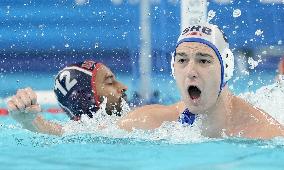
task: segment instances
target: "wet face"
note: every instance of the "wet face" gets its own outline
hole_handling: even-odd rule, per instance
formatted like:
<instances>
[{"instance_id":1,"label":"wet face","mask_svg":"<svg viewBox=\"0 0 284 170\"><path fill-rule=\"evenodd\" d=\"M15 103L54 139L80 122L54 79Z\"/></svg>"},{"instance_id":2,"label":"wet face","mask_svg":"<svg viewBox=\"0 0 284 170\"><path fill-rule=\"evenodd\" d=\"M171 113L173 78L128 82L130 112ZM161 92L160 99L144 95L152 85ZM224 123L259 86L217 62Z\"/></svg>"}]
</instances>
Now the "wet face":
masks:
<instances>
[{"instance_id":1,"label":"wet face","mask_svg":"<svg viewBox=\"0 0 284 170\"><path fill-rule=\"evenodd\" d=\"M182 99L191 112L198 114L206 113L208 111L215 105L218 98L220 88L221 78L221 68L220 63L213 49L204 44L195 42L185 42L176 47L176 53L174 65L175 75L177 85L182 95Z\"/></svg>"},{"instance_id":2,"label":"wet face","mask_svg":"<svg viewBox=\"0 0 284 170\"><path fill-rule=\"evenodd\" d=\"M98 69L98 71L96 75L96 88L97 94L102 100L102 97L106 97L107 99L107 111L108 113L112 113L113 110L115 110L119 112L121 111L121 106L122 98L127 101L127 96L125 93L127 89L127 87L123 84L121 82L117 81L114 75L109 68L103 65Z\"/></svg>"}]
</instances>

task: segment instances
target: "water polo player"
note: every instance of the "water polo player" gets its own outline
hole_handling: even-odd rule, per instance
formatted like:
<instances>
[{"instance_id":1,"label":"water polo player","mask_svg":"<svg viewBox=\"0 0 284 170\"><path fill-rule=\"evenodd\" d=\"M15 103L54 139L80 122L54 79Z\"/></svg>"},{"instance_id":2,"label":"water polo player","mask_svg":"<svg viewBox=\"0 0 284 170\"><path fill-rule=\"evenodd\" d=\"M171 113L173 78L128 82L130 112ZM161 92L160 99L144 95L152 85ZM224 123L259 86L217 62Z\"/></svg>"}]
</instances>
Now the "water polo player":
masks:
<instances>
[{"instance_id":1,"label":"water polo player","mask_svg":"<svg viewBox=\"0 0 284 170\"><path fill-rule=\"evenodd\" d=\"M92 118L96 111L100 108L100 104L106 99L107 100L106 107L106 112L109 114L115 114L120 116L121 106L122 99L127 100L126 92L127 88L124 84L116 80L114 75L108 67L103 64L89 60L81 63L71 65L61 70L55 78L54 91L59 104L65 111L71 120L79 120L82 114L85 114ZM15 96L12 97L10 101L8 101L8 108L11 113L12 117L22 124L24 128L34 131L51 134L61 135L63 132L61 125L45 120L41 115L35 114L41 111L40 107L37 102L37 97L34 91L30 88L18 90Z\"/></svg>"},{"instance_id":2,"label":"water polo player","mask_svg":"<svg viewBox=\"0 0 284 170\"><path fill-rule=\"evenodd\" d=\"M121 83L116 80L114 75L109 68L102 64L92 61L84 61L84 62L72 65L65 68L59 72L55 79L54 91L60 106L62 107L71 119L75 120L80 119L81 114L87 114L90 118L98 110L105 97L107 101L106 108L107 113L111 115L112 114L120 115L122 98L126 100L127 95L126 94L127 87Z\"/></svg>"},{"instance_id":3,"label":"water polo player","mask_svg":"<svg viewBox=\"0 0 284 170\"><path fill-rule=\"evenodd\" d=\"M217 26L207 23L188 26L181 34L177 42L175 51L172 57L173 74L180 92L182 100L174 105L168 106L145 106L130 113L119 122L120 127L124 129L130 130L134 128L147 129L151 129L159 127L165 121L179 121L184 124L189 126L194 125L197 116L202 123L200 128L203 135L209 137L235 136L249 138L271 138L277 136L284 136L284 128L268 114L251 105L242 99L232 94L229 89L227 83L233 75L234 67L234 57L229 47L226 36Z\"/></svg>"}]
</instances>

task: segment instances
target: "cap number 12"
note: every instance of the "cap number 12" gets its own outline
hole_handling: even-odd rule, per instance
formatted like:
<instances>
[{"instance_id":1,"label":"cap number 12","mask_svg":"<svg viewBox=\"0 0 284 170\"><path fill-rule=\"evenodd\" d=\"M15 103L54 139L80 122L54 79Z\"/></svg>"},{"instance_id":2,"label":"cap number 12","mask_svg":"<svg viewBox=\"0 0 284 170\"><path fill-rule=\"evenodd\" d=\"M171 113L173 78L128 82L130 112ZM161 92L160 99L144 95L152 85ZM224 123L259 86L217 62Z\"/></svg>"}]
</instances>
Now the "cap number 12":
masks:
<instances>
[{"instance_id":1,"label":"cap number 12","mask_svg":"<svg viewBox=\"0 0 284 170\"><path fill-rule=\"evenodd\" d=\"M75 85L76 85L77 81L78 80L74 79L70 81L70 72L68 71L63 71L60 75L59 80L62 81L64 77L66 77L65 81L65 85L66 89L63 87L62 86L60 82L59 82L57 78L56 80L54 89L57 89L65 96L70 89Z\"/></svg>"}]
</instances>

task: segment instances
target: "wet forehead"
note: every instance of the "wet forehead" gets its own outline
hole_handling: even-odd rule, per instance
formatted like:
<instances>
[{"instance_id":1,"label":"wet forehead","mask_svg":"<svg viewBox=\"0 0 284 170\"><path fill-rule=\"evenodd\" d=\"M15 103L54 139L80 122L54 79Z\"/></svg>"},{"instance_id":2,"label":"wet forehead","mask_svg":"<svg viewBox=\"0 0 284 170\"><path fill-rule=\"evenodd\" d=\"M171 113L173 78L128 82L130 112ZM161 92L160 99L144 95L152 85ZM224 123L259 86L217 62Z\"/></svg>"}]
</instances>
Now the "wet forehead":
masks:
<instances>
[{"instance_id":1,"label":"wet forehead","mask_svg":"<svg viewBox=\"0 0 284 170\"><path fill-rule=\"evenodd\" d=\"M104 73L106 75L113 75L112 70L111 72L110 68L106 67L108 66L102 65L101 70L102 68L102 73Z\"/></svg>"},{"instance_id":2,"label":"wet forehead","mask_svg":"<svg viewBox=\"0 0 284 170\"><path fill-rule=\"evenodd\" d=\"M103 65L98 69L96 76L96 81L102 82L103 81L108 77L110 76L114 76L114 74L112 72L107 66Z\"/></svg>"},{"instance_id":3,"label":"wet forehead","mask_svg":"<svg viewBox=\"0 0 284 170\"><path fill-rule=\"evenodd\" d=\"M195 42L183 42L185 43L181 43L176 49L176 53L178 54L179 53L191 54L189 53L205 53L211 55L212 57L216 56L217 57L213 49L206 45L201 43Z\"/></svg>"}]
</instances>

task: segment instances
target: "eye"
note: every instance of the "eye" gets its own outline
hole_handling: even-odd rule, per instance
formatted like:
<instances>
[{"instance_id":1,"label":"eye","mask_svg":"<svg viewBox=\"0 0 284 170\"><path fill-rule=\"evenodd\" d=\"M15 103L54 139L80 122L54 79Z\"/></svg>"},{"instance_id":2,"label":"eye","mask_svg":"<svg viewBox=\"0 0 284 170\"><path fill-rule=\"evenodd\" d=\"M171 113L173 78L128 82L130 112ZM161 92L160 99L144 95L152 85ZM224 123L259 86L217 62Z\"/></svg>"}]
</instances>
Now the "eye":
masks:
<instances>
[{"instance_id":1,"label":"eye","mask_svg":"<svg viewBox=\"0 0 284 170\"><path fill-rule=\"evenodd\" d=\"M178 63L182 64L187 61L185 60L187 59L182 58L181 58L177 60Z\"/></svg>"},{"instance_id":2,"label":"eye","mask_svg":"<svg viewBox=\"0 0 284 170\"><path fill-rule=\"evenodd\" d=\"M105 82L106 84L111 85L113 84L113 80L110 78L108 78Z\"/></svg>"},{"instance_id":3,"label":"eye","mask_svg":"<svg viewBox=\"0 0 284 170\"><path fill-rule=\"evenodd\" d=\"M112 85L113 83L113 81L111 81L107 82L108 85Z\"/></svg>"},{"instance_id":4,"label":"eye","mask_svg":"<svg viewBox=\"0 0 284 170\"><path fill-rule=\"evenodd\" d=\"M199 63L203 64L207 64L211 63L211 61L207 59L201 59L200 58Z\"/></svg>"}]
</instances>

